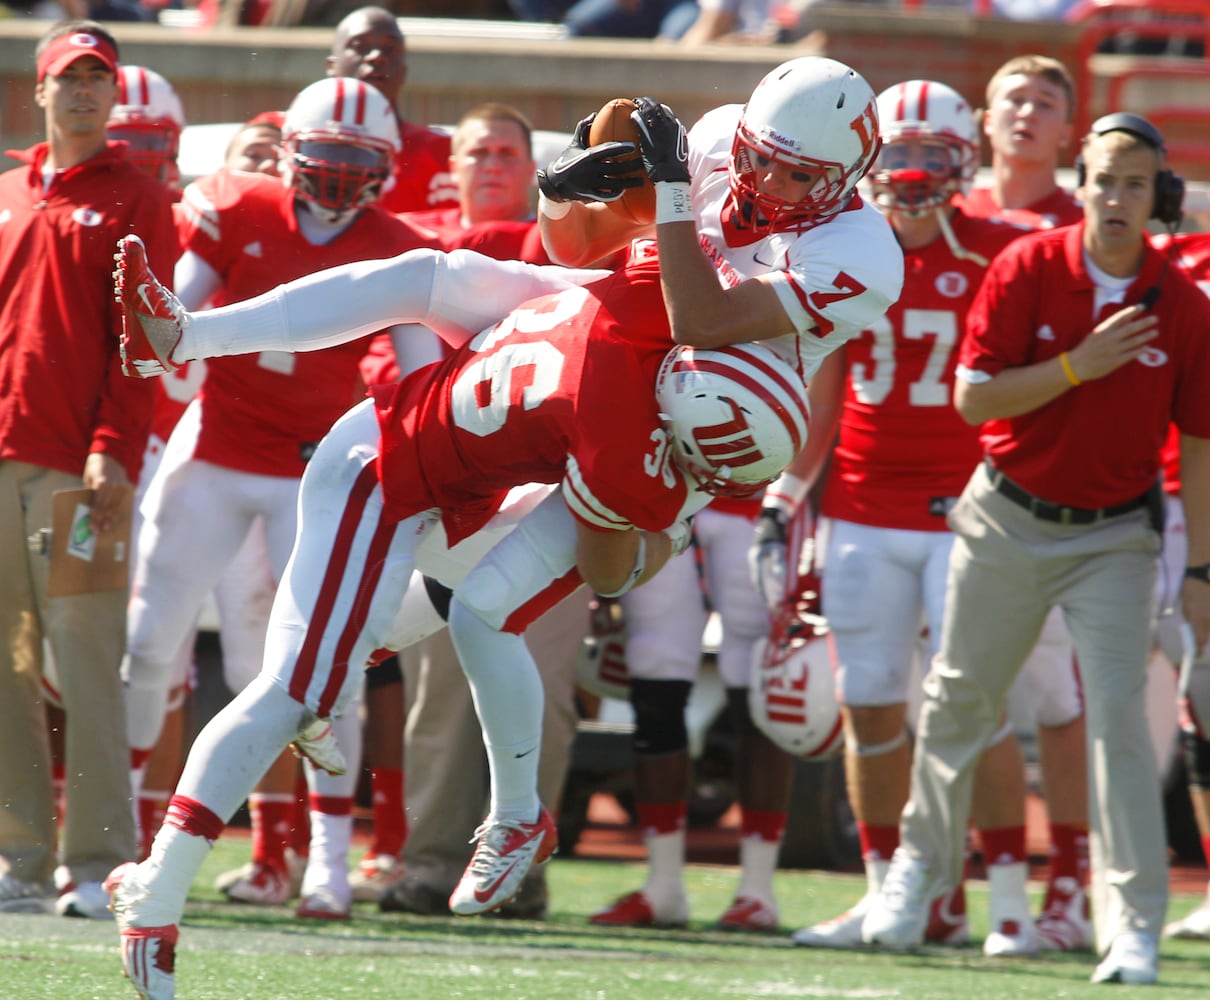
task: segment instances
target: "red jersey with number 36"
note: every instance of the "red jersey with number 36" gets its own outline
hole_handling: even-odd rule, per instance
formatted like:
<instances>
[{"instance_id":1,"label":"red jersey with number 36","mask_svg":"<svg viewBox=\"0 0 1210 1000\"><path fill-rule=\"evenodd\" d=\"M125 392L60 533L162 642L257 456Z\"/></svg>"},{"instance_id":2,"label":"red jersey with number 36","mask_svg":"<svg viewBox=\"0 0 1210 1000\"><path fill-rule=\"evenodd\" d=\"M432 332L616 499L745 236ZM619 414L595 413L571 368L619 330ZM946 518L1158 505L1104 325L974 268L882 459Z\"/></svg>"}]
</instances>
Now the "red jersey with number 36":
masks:
<instances>
[{"instance_id":1,"label":"red jersey with number 36","mask_svg":"<svg viewBox=\"0 0 1210 1000\"><path fill-rule=\"evenodd\" d=\"M562 483L564 497L576 518L601 530L661 529L704 506L710 497L690 489L671 460L655 397L655 380L661 362L672 345L655 263L629 268L589 285L532 300L441 362L412 374L397 386L375 387L382 435L380 470L388 514L400 519L430 508L440 508L451 543L464 538L486 523L509 487L526 482Z\"/></svg>"}]
</instances>

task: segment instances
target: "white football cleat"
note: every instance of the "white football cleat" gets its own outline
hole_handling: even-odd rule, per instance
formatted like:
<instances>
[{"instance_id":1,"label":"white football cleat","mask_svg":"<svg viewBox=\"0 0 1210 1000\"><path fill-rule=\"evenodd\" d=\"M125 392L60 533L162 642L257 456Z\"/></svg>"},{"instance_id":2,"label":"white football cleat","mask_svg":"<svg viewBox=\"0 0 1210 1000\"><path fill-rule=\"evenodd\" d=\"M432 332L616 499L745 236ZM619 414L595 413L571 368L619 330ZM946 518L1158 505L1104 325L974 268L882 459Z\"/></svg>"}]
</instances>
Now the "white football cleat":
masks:
<instances>
[{"instance_id":1,"label":"white football cleat","mask_svg":"<svg viewBox=\"0 0 1210 1000\"><path fill-rule=\"evenodd\" d=\"M927 865L923 860L912 855L903 846L896 848L879 894L873 902L862 923L862 939L864 943L901 951L916 949L923 943L930 916L929 891L932 880Z\"/></svg>"},{"instance_id":2,"label":"white football cleat","mask_svg":"<svg viewBox=\"0 0 1210 1000\"><path fill-rule=\"evenodd\" d=\"M1118 934L1113 940L1105 957L1096 968L1091 977L1092 983L1115 983L1139 985L1149 985L1155 983L1158 977L1158 948L1155 939L1137 932L1127 931Z\"/></svg>"},{"instance_id":3,"label":"white football cleat","mask_svg":"<svg viewBox=\"0 0 1210 1000\"><path fill-rule=\"evenodd\" d=\"M488 817L476 831L471 842L477 845L469 864L449 900L450 910L457 915L473 915L487 912L504 904L519 892L523 880L533 865L543 863L553 855L557 846L557 829L548 810L542 807L538 820L531 824Z\"/></svg>"},{"instance_id":4,"label":"white football cleat","mask_svg":"<svg viewBox=\"0 0 1210 1000\"><path fill-rule=\"evenodd\" d=\"M718 930L754 933L776 933L780 926L779 915L776 905L751 896L737 896L716 924Z\"/></svg>"},{"instance_id":5,"label":"white football cleat","mask_svg":"<svg viewBox=\"0 0 1210 1000\"><path fill-rule=\"evenodd\" d=\"M171 358L189 321L187 313L180 301L151 272L142 240L132 233L119 240L114 274L116 298L122 307L123 329L119 344L123 371L127 376L143 379L173 373L181 365Z\"/></svg>"},{"instance_id":6,"label":"white football cleat","mask_svg":"<svg viewBox=\"0 0 1210 1000\"><path fill-rule=\"evenodd\" d=\"M119 929L122 967L141 1000L175 1000L174 959L180 929L176 922L166 922L144 927L143 919L154 914L146 913L140 915L139 910L154 910L154 905L149 906L148 892L139 879L138 864L127 862L114 869L102 884L111 899L111 906Z\"/></svg>"},{"instance_id":7,"label":"white football cleat","mask_svg":"<svg viewBox=\"0 0 1210 1000\"><path fill-rule=\"evenodd\" d=\"M347 773L348 765L329 720L316 718L302 728L290 747L299 758L308 760L317 768L333 776L339 776Z\"/></svg>"},{"instance_id":8,"label":"white football cleat","mask_svg":"<svg viewBox=\"0 0 1210 1000\"><path fill-rule=\"evenodd\" d=\"M349 879L353 900L361 902L379 902L386 890L404 878L405 872L403 863L397 856L390 854L366 854L350 874Z\"/></svg>"},{"instance_id":9,"label":"white football cleat","mask_svg":"<svg viewBox=\"0 0 1210 1000\"><path fill-rule=\"evenodd\" d=\"M1210 900L1180 920L1169 923L1164 929L1164 937L1192 940L1210 940Z\"/></svg>"},{"instance_id":10,"label":"white football cleat","mask_svg":"<svg viewBox=\"0 0 1210 1000\"><path fill-rule=\"evenodd\" d=\"M114 918L110 905L110 898L101 881L90 881L66 887L55 903L55 912L61 916L76 917L89 919L110 920Z\"/></svg>"},{"instance_id":11,"label":"white football cleat","mask_svg":"<svg viewBox=\"0 0 1210 1000\"><path fill-rule=\"evenodd\" d=\"M862 924L877 894L868 891L853 907L836 917L795 931L792 936L794 944L805 947L828 948L850 950L864 947L862 936Z\"/></svg>"},{"instance_id":12,"label":"white football cleat","mask_svg":"<svg viewBox=\"0 0 1210 1000\"><path fill-rule=\"evenodd\" d=\"M997 922L984 941L983 952L986 957L1029 957L1036 956L1042 948L1034 923L1027 914L1021 920L1002 919Z\"/></svg>"}]
</instances>

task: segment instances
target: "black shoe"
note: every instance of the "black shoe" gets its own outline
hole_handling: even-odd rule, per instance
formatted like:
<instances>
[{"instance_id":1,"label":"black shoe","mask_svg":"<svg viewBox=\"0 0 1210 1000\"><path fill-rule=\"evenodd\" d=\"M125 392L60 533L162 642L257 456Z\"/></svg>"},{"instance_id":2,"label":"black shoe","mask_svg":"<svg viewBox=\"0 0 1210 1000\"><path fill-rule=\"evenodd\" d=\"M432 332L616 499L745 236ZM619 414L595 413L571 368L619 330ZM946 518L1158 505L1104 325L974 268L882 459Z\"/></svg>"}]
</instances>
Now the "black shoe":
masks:
<instances>
[{"instance_id":1,"label":"black shoe","mask_svg":"<svg viewBox=\"0 0 1210 1000\"><path fill-rule=\"evenodd\" d=\"M401 912L429 916L450 916L449 900L450 890L444 890L431 886L412 876L405 876L402 880L387 888L379 899L379 910L385 912Z\"/></svg>"}]
</instances>

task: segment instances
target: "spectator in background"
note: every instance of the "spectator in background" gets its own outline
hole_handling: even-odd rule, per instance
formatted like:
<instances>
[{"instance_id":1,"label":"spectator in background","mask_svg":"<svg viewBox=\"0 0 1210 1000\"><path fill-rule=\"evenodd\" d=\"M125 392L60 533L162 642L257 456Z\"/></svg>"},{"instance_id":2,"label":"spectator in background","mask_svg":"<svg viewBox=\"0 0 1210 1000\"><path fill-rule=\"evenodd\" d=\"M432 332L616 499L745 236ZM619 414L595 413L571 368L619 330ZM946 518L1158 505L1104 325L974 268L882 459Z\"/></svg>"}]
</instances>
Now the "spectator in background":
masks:
<instances>
[{"instance_id":1,"label":"spectator in background","mask_svg":"<svg viewBox=\"0 0 1210 1000\"><path fill-rule=\"evenodd\" d=\"M360 898L377 898L383 910L435 915L449 913L448 899L471 855L470 837L481 820L488 792L486 761L470 691L447 634L440 634L406 655L415 695L407 717L405 762L409 831L402 853L406 876L374 845L352 878ZM549 263L531 207L535 175L530 123L519 111L505 104L489 103L474 107L461 117L453 136L449 168L460 196L458 206L403 216L419 227L437 232L447 249L470 248L498 259ZM526 641L543 676L544 708L539 783L542 800L553 810L558 809L576 725L571 666L587 623L586 594L579 591L540 618L526 633ZM387 337L377 337L361 367L367 383L392 381L442 354L434 334L415 329L392 347ZM496 912L502 916L541 918L546 914L548 897L544 867L531 869L517 898ZM383 687L374 679L386 664L367 673L367 689ZM367 758L373 737L373 717L367 720Z\"/></svg>"},{"instance_id":2,"label":"spectator in background","mask_svg":"<svg viewBox=\"0 0 1210 1000\"><path fill-rule=\"evenodd\" d=\"M393 214L455 205L458 199L449 179L450 136L444 132L406 121L398 113L401 93L407 78L406 42L392 13L383 7L369 6L360 8L347 15L337 27L330 54L326 60L326 74L330 77L349 77L366 82L381 92L396 111L401 143L391 183L383 193L382 207Z\"/></svg>"},{"instance_id":3,"label":"spectator in background","mask_svg":"<svg viewBox=\"0 0 1210 1000\"><path fill-rule=\"evenodd\" d=\"M118 96L118 46L101 24L77 20L55 26L38 42L35 101L43 110L47 141L14 155L25 166L0 174L0 361L0 523L5 524L0 561L6 568L0 586L0 773L0 912L41 911L51 904L56 832L49 749L39 680L44 636L55 659L64 709L73 721L66 735L66 813L60 849L66 884L54 907L62 916L109 917L102 881L107 866L135 856L120 665L127 590L51 598L47 595L47 563L27 556L25 537L50 527L53 492L85 486L96 490L91 516L92 530L114 530L123 491L138 478L154 394L122 377L118 348L121 320L110 290L114 245L128 231L155 242L159 266L170 267L176 253L169 195L165 187L129 162L121 146L107 142L106 122Z\"/></svg>"},{"instance_id":4,"label":"spectator in background","mask_svg":"<svg viewBox=\"0 0 1210 1000\"><path fill-rule=\"evenodd\" d=\"M698 16L698 0L580 0L567 10L563 22L570 37L597 37L676 40L681 37Z\"/></svg>"},{"instance_id":5,"label":"spectator in background","mask_svg":"<svg viewBox=\"0 0 1210 1000\"><path fill-rule=\"evenodd\" d=\"M1034 229L1071 224L1082 219L1081 209L1069 192L1060 187L1055 176L1063 154L1071 144L1075 101L1074 85L1065 65L1051 57L1030 54L1012 58L995 71L987 85L982 125L992 153L991 185L974 187L958 204L969 215L1000 219Z\"/></svg>"},{"instance_id":6,"label":"spectator in background","mask_svg":"<svg viewBox=\"0 0 1210 1000\"><path fill-rule=\"evenodd\" d=\"M264 173L278 175L283 114L276 112L265 112L248 121L230 140L224 156L224 164L228 169L245 172Z\"/></svg>"}]
</instances>

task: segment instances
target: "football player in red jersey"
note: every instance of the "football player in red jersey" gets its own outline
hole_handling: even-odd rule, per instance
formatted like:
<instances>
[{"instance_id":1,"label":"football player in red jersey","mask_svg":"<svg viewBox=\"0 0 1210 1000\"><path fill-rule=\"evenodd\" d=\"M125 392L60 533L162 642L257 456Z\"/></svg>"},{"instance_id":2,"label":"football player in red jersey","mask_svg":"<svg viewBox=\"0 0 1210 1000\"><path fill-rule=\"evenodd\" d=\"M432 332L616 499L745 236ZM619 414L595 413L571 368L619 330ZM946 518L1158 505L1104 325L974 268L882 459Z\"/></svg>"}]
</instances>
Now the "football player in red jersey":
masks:
<instances>
[{"instance_id":1,"label":"football player in red jersey","mask_svg":"<svg viewBox=\"0 0 1210 1000\"><path fill-rule=\"evenodd\" d=\"M1055 178L1062 154L1071 146L1073 135L1074 85L1066 66L1051 57L1031 54L1014 57L1000 67L987 83L982 125L992 151L992 179L990 185L972 187L958 202L967 215L996 218L1034 229L1051 228L1075 223L1081 219L1081 210L1071 193L1059 186Z\"/></svg>"},{"instance_id":2,"label":"football player in red jersey","mask_svg":"<svg viewBox=\"0 0 1210 1000\"><path fill-rule=\"evenodd\" d=\"M1157 630L1158 643L1175 667L1180 668L1179 681L1181 743L1193 809L1205 858L1210 859L1210 656L1194 656L1186 669L1183 664L1189 653L1187 635L1182 635L1184 620L1178 599L1187 562L1186 519L1181 497L1179 435L1174 426L1165 449L1165 489L1167 493L1164 544L1160 567ZM1156 238L1159 248L1171 239L1180 266L1210 295L1210 235L1199 233ZM1164 936L1195 940L1210 940L1210 885L1205 900L1197 909L1164 927Z\"/></svg>"},{"instance_id":3,"label":"football player in red jersey","mask_svg":"<svg viewBox=\"0 0 1210 1000\"><path fill-rule=\"evenodd\" d=\"M281 579L295 531L298 482L313 447L360 391L358 364L364 340L313 355L262 354L211 363L199 395L175 429L145 501L146 523L138 544L124 673L128 682L129 736L136 773L159 734L171 660L188 634L203 599L235 555L258 517L264 526L274 578ZM222 170L188 187L180 213L183 253L175 271L184 300L194 305L244 300L288 279L327 266L431 244L413 228L375 206L398 142L393 110L377 90L354 80L330 77L301 91L286 115L282 177ZM315 778L311 796L314 845L299 911L304 915L347 915L350 901L345 860L351 835L352 776ZM281 823L269 815L261 826L264 872L259 890L281 903L288 885L283 838L268 831ZM292 797L277 804L286 818L292 813ZM248 682L247 676L229 678L235 689Z\"/></svg>"},{"instance_id":4,"label":"football player in red jersey","mask_svg":"<svg viewBox=\"0 0 1210 1000\"><path fill-rule=\"evenodd\" d=\"M262 674L214 718L197 741L149 860L116 870L111 879L126 971L147 996L171 996L171 957L188 888L208 849L258 773L290 739L331 765L334 759L327 717L344 709L379 650L401 648L441 623L433 611L420 621L400 605L415 566L425 569L423 542L441 526L450 545L474 537L492 545L491 521L508 488L524 482L561 485L455 582L448 623L477 702L492 770L492 803L471 864L450 902L455 913L486 913L516 892L528 868L552 853L556 830L535 792L542 695L537 675L519 634L551 601L584 583L602 594L621 594L656 571L688 531L683 521L718 492L751 492L778 474L807 438L806 394L794 370L757 344L705 353L700 366L691 350L670 347L658 272L654 266L629 268L584 287L568 283L596 275L488 259L462 250L445 256L418 250L395 259L336 268L226 309L187 314L147 271L138 240L127 240L118 280L127 312L127 369L145 374L164 373L180 360L245 350L314 350L396 322L423 322L462 346L446 362L423 369L350 411L323 439L303 480L297 543L275 604ZM473 329L511 305L507 317L470 340ZM360 324L338 336L333 325Z\"/></svg>"},{"instance_id":5,"label":"football player in red jersey","mask_svg":"<svg viewBox=\"0 0 1210 1000\"><path fill-rule=\"evenodd\" d=\"M910 751L906 724L915 681L916 640L925 621L931 654L936 648L945 596L945 567L952 540L945 517L979 459L978 435L951 406L954 368L966 314L989 260L1025 230L1000 221L972 218L952 203L973 179L978 157L974 118L966 100L943 83L915 80L892 86L878 97L883 146L869 176L874 199L886 212L904 250L908 279L900 300L877 325L826 359L812 387L817 420L840 422L822 501L827 543L823 564L823 605L837 656L846 730L846 774L869 884L867 895L842 916L798 931L794 941L805 946L859 948L862 918L880 888L898 839L899 815L907 799ZM984 763L975 810L991 886L991 934L983 946L988 955L1028 954L1040 949L1027 898L1022 765L1011 731L1006 725ZM1066 722L1081 713L1078 684L1062 622L1047 622L1052 631L1030 662L1045 685L1047 721ZM959 887L930 926L929 939L955 944L966 939L965 897ZM824 463L833 434L823 432L804 453L799 471L811 481ZM1077 944L1087 948L1090 930L1083 919Z\"/></svg>"},{"instance_id":6,"label":"football player in red jersey","mask_svg":"<svg viewBox=\"0 0 1210 1000\"><path fill-rule=\"evenodd\" d=\"M390 183L384 187L381 206L393 213L428 210L456 204L457 194L451 183L449 173L450 137L446 132L405 121L398 113L399 99L408 74L406 43L394 14L382 7L368 6L352 11L337 26L330 55L326 58L326 72L329 77L348 77L360 80L376 88L395 110L400 137Z\"/></svg>"}]
</instances>

